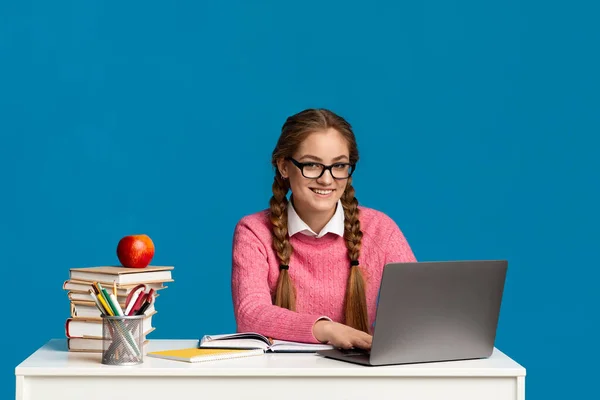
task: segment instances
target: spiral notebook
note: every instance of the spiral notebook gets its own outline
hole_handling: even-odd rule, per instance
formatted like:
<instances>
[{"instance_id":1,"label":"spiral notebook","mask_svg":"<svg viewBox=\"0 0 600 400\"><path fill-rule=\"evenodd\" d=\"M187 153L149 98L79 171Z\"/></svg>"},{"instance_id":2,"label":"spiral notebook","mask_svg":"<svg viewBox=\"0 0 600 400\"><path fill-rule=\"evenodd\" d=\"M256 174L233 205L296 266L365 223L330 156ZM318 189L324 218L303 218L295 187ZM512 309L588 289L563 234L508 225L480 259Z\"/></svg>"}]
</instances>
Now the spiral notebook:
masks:
<instances>
[{"instance_id":1,"label":"spiral notebook","mask_svg":"<svg viewBox=\"0 0 600 400\"><path fill-rule=\"evenodd\" d=\"M198 348L186 348L184 349L167 350L161 351L149 352L145 355L152 357L193 363L200 362L248 357L251 356L264 355L264 351L262 350L220 349Z\"/></svg>"}]
</instances>

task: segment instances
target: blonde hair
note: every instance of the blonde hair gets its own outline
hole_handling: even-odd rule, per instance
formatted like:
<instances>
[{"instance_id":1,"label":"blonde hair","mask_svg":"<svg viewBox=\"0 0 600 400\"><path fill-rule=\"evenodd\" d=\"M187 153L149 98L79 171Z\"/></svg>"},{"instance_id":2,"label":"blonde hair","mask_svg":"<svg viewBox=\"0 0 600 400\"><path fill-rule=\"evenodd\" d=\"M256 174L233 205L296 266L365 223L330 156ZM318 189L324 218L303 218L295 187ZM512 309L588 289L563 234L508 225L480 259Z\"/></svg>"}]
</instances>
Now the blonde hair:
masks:
<instances>
[{"instance_id":1,"label":"blonde hair","mask_svg":"<svg viewBox=\"0 0 600 400\"><path fill-rule=\"evenodd\" d=\"M350 164L356 164L359 158L355 137L350 124L341 117L326 109L308 109L289 117L283 125L281 134L272 155L272 164L275 168L275 176L272 188L273 195L270 200L270 219L273 237L272 245L280 264L280 273L273 301L275 305L295 311L296 291L288 271L290 258L293 250L289 240L287 220L287 209L288 201L286 196L290 188L287 180L283 179L277 167L277 161L283 158L291 157L302 142L309 134L333 128L341 134L348 142ZM361 268L358 262L363 234L360 227L358 203L352 183L353 179L349 178L341 200L345 217L344 239L346 244L351 271L348 279L344 304L345 324L362 331L369 332L369 328L365 290L365 282Z\"/></svg>"}]
</instances>

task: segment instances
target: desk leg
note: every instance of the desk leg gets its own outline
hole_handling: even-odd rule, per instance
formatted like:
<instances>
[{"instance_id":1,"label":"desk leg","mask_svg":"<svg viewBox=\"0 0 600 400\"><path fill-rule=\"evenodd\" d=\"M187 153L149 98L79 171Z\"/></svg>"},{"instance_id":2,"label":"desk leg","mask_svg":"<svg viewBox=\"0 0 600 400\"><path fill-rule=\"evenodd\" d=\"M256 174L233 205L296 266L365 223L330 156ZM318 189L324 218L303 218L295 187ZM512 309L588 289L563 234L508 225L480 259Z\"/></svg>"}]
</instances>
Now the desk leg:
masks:
<instances>
[{"instance_id":1,"label":"desk leg","mask_svg":"<svg viewBox=\"0 0 600 400\"><path fill-rule=\"evenodd\" d=\"M525 400L525 377L521 376L517 377L517 388L516 399L519 400Z\"/></svg>"},{"instance_id":2,"label":"desk leg","mask_svg":"<svg viewBox=\"0 0 600 400\"><path fill-rule=\"evenodd\" d=\"M16 376L16 400L23 400L25 399L24 394L24 376L20 375L22 376Z\"/></svg>"}]
</instances>

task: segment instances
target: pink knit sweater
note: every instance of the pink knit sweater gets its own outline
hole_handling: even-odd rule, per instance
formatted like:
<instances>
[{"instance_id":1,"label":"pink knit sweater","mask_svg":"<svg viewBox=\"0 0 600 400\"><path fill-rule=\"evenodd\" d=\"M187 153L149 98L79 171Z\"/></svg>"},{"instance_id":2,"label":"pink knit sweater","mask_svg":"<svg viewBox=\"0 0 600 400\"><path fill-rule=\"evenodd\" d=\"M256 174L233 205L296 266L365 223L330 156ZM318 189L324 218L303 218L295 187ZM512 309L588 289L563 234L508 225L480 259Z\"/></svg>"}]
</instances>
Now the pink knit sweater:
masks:
<instances>
[{"instance_id":1,"label":"pink knit sweater","mask_svg":"<svg viewBox=\"0 0 600 400\"><path fill-rule=\"evenodd\" d=\"M295 312L275 306L272 301L279 273L279 262L271 245L272 237L268 211L264 210L241 219L235 228L233 244L232 277L232 296L238 332L257 332L271 338L311 343L318 343L312 332L313 324L321 317L326 316L334 321L343 323L343 305L350 264L344 239L330 232L321 238L315 238L299 233L289 239L293 249L289 265L289 272L297 293ZM414 256L403 234L393 220L383 213L369 208L359 207L359 216L363 238L359 259L367 283L366 296L369 319L372 325L375 316L376 304L383 267L386 263L416 261Z\"/></svg>"}]
</instances>

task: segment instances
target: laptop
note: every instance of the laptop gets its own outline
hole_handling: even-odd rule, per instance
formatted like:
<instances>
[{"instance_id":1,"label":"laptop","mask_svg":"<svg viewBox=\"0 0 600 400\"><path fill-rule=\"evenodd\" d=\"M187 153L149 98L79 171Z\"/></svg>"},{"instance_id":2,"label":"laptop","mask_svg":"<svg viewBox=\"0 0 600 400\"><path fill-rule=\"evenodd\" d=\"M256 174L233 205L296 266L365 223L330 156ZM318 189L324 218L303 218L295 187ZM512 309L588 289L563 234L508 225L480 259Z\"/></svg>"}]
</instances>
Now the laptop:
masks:
<instances>
[{"instance_id":1,"label":"laptop","mask_svg":"<svg viewBox=\"0 0 600 400\"><path fill-rule=\"evenodd\" d=\"M371 349L367 351L359 349L343 349L321 350L316 353L334 359L364 365L375 366L488 358L493 352L507 268L507 260L478 260L474 261L458 261L391 263L384 266L380 289Z\"/></svg>"}]
</instances>

